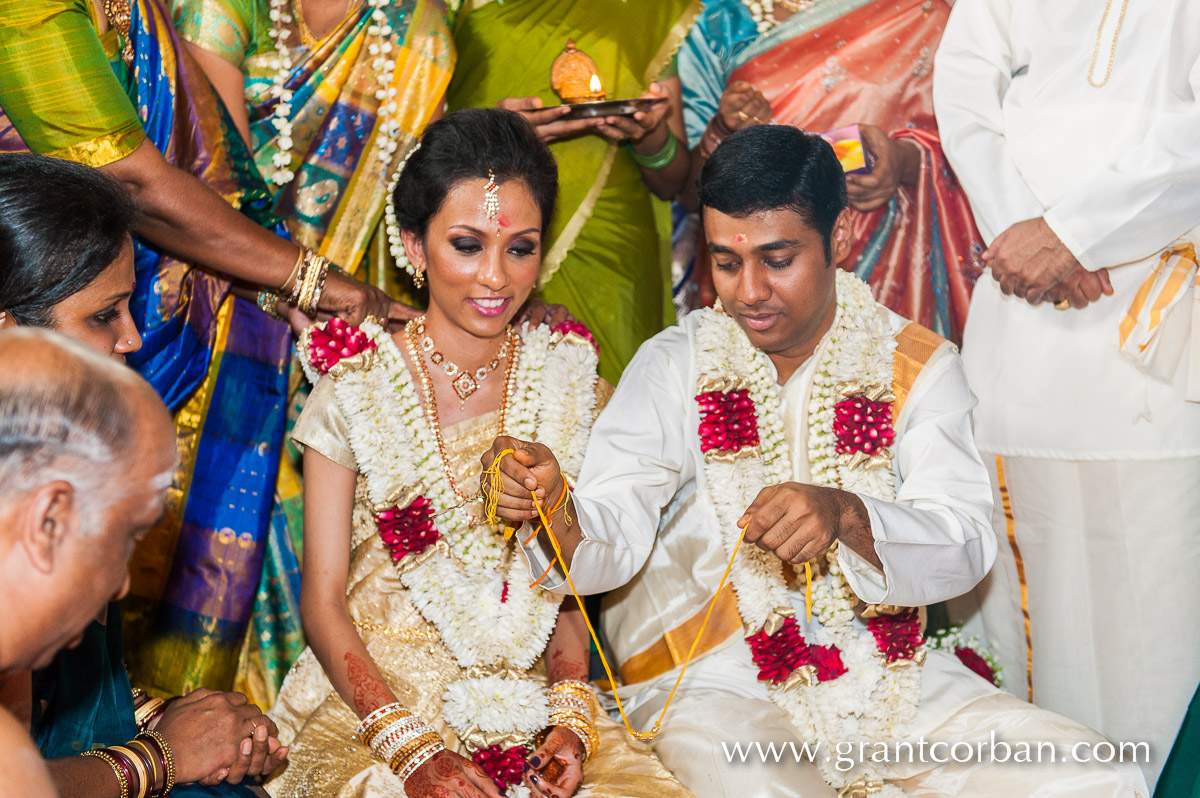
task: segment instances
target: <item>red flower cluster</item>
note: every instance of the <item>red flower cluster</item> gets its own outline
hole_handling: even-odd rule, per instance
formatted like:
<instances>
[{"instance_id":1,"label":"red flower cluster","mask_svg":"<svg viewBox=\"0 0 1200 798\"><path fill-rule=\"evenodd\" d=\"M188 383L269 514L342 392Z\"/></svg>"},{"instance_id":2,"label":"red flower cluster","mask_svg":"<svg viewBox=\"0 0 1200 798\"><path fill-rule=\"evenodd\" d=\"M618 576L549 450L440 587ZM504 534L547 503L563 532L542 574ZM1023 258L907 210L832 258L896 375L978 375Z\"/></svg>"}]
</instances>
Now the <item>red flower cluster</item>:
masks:
<instances>
[{"instance_id":1,"label":"red flower cluster","mask_svg":"<svg viewBox=\"0 0 1200 798\"><path fill-rule=\"evenodd\" d=\"M383 511L375 516L380 535L386 547L391 551L393 560L398 562L409 554L422 552L437 541L441 536L433 522L433 507L423 496L418 496L404 510L396 507Z\"/></svg>"},{"instance_id":2,"label":"red flower cluster","mask_svg":"<svg viewBox=\"0 0 1200 798\"><path fill-rule=\"evenodd\" d=\"M574 320L568 320L552 326L550 331L566 335L572 333L576 333L591 343L598 355L600 349L592 333L588 327L581 322Z\"/></svg>"},{"instance_id":3,"label":"red flower cluster","mask_svg":"<svg viewBox=\"0 0 1200 798\"><path fill-rule=\"evenodd\" d=\"M894 615L881 615L867 620L867 626L875 638L878 650L883 654L888 664L897 660L911 660L916 652L923 644L924 640L920 632L920 620L918 610L914 608L903 611Z\"/></svg>"},{"instance_id":4,"label":"red flower cluster","mask_svg":"<svg viewBox=\"0 0 1200 798\"><path fill-rule=\"evenodd\" d=\"M994 685L998 686L995 672L986 659L976 651L970 647L957 646L954 650L955 654L962 663L971 670Z\"/></svg>"},{"instance_id":5,"label":"red flower cluster","mask_svg":"<svg viewBox=\"0 0 1200 798\"><path fill-rule=\"evenodd\" d=\"M746 638L752 652L754 662L759 668L759 680L775 683L786 681L793 671L812 662L812 654L801 633L794 617L785 618L782 625L775 634L769 636L762 630Z\"/></svg>"},{"instance_id":6,"label":"red flower cluster","mask_svg":"<svg viewBox=\"0 0 1200 798\"><path fill-rule=\"evenodd\" d=\"M521 781L525 761L530 752L525 746L518 746L505 749L498 745L493 745L476 751L472 756L472 760L483 769L487 776L492 779L501 791L506 791L508 787Z\"/></svg>"},{"instance_id":7,"label":"red flower cluster","mask_svg":"<svg viewBox=\"0 0 1200 798\"><path fill-rule=\"evenodd\" d=\"M768 636L764 629L746 639L751 649L754 663L759 667L759 680L775 683L781 683L787 680L795 669L810 665L814 666L818 680L823 682L838 678L847 671L842 661L839 649L835 646L808 645L804 639L794 618L785 618L781 627L774 635Z\"/></svg>"},{"instance_id":8,"label":"red flower cluster","mask_svg":"<svg viewBox=\"0 0 1200 798\"><path fill-rule=\"evenodd\" d=\"M732 452L736 452L745 447L759 446L756 408L746 389L727 392L712 391L700 394L696 397L702 416L699 431L702 453L715 449Z\"/></svg>"},{"instance_id":9,"label":"red flower cluster","mask_svg":"<svg viewBox=\"0 0 1200 798\"><path fill-rule=\"evenodd\" d=\"M308 358L319 373L324 374L341 360L368 350L376 349L377 345L358 327L352 327L339 318L334 317L323 327L315 326L310 329Z\"/></svg>"},{"instance_id":10,"label":"red flower cluster","mask_svg":"<svg viewBox=\"0 0 1200 798\"><path fill-rule=\"evenodd\" d=\"M847 672L840 655L840 650L834 645L827 646L811 645L809 649L812 660L812 664L816 667L818 680L823 682L835 679Z\"/></svg>"},{"instance_id":11,"label":"red flower cluster","mask_svg":"<svg viewBox=\"0 0 1200 798\"><path fill-rule=\"evenodd\" d=\"M835 405L835 417L833 423L833 430L837 438L836 452L841 453L852 453L861 452L871 454L894 443L895 434L892 426L891 407L890 403L873 401L863 396L855 396L843 400Z\"/></svg>"}]
</instances>

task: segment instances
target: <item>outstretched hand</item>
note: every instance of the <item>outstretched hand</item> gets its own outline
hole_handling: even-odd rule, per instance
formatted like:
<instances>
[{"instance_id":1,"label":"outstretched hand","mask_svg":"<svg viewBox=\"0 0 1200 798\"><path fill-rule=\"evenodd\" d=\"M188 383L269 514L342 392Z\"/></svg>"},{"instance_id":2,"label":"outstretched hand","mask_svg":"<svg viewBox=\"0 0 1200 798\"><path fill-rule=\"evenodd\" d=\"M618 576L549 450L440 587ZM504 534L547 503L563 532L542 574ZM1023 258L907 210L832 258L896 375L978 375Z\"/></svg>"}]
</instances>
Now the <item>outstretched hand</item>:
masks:
<instances>
[{"instance_id":1,"label":"outstretched hand","mask_svg":"<svg viewBox=\"0 0 1200 798\"><path fill-rule=\"evenodd\" d=\"M486 497L489 489L489 470L494 462L500 458L497 468L501 481L501 488L496 507L498 517L506 521L520 523L539 517L530 492L534 491L547 514L553 505L547 506L547 495L556 503L565 487L559 464L552 451L543 444L523 441L507 436L499 436L481 458L484 472L481 476L481 486ZM501 457L509 449L511 454Z\"/></svg>"},{"instance_id":2,"label":"outstretched hand","mask_svg":"<svg viewBox=\"0 0 1200 798\"><path fill-rule=\"evenodd\" d=\"M565 104L544 109L541 98L534 96L505 98L498 103L497 107L519 113L534 126L536 132L543 142L550 143L591 132L604 123L603 119L590 118L580 119L563 119L572 110Z\"/></svg>"}]
</instances>

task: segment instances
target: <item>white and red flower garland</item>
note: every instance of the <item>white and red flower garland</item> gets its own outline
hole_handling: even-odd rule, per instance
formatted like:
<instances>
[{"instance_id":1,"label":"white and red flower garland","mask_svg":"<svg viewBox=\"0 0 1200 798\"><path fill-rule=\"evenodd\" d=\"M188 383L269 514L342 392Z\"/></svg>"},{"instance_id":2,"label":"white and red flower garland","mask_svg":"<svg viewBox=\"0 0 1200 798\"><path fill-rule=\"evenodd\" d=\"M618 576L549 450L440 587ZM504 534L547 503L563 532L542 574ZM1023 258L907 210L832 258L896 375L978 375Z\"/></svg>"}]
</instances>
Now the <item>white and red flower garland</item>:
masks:
<instances>
[{"instance_id":1,"label":"white and red flower garland","mask_svg":"<svg viewBox=\"0 0 1200 798\"><path fill-rule=\"evenodd\" d=\"M335 381L335 395L348 423L349 441L365 483L379 533L419 611L438 631L443 643L470 676L449 684L443 699L443 716L469 748L501 776L511 771L512 749L526 745L548 720L545 684L524 676L544 650L556 621L561 597L529 586L524 557L514 556L515 544L483 521L477 497L464 506L451 488L413 381L393 337L371 320L355 328L337 319L306 329L299 346L305 371L314 383L328 373ZM595 414L596 350L577 328L553 330L544 325L523 332L505 433L545 443L559 453L566 473L577 474ZM549 391L562 391L562 401Z\"/></svg>"},{"instance_id":2,"label":"white and red flower garland","mask_svg":"<svg viewBox=\"0 0 1200 798\"><path fill-rule=\"evenodd\" d=\"M866 629L855 622L855 598L839 565L836 545L826 555L826 573L813 579L813 608L820 625L809 642L801 635L779 558L754 546L741 546L730 574L753 658L772 696L808 739L831 746L843 741L887 742L902 737L917 712L923 654L915 609L870 618ZM848 272L837 271L838 316L821 346L810 398L808 452L814 484L847 490L887 502L896 499L890 448L895 439L891 414L892 361L895 341L867 285ZM718 310L705 311L695 333L701 449L705 455L706 488L720 521L725 549L731 556L740 534L735 524L762 488L792 480L792 468L784 433L780 390L768 357L753 346L734 320ZM832 760L816 762L826 781L839 789L856 781L882 782L882 771L868 762L848 772L839 771ZM880 795L902 795L894 785L882 783Z\"/></svg>"}]
</instances>

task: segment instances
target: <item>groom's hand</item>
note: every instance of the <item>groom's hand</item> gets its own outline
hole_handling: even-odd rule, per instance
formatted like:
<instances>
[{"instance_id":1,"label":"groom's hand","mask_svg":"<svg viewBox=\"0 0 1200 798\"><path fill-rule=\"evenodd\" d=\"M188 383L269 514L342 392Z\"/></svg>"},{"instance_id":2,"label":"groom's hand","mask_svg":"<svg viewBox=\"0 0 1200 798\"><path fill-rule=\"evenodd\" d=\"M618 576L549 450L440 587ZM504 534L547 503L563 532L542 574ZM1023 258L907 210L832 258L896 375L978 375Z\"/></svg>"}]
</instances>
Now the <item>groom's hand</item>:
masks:
<instances>
[{"instance_id":1,"label":"groom's hand","mask_svg":"<svg viewBox=\"0 0 1200 798\"><path fill-rule=\"evenodd\" d=\"M790 482L762 489L736 525L746 528L745 540L773 553L782 560L796 564L813 560L822 555L837 540L841 539L857 553L877 567L882 568L872 542L869 519L864 504L855 494L836 489Z\"/></svg>"},{"instance_id":2,"label":"groom's hand","mask_svg":"<svg viewBox=\"0 0 1200 798\"><path fill-rule=\"evenodd\" d=\"M557 459L548 447L538 443L526 442L507 436L499 436L481 458L484 472L480 476L483 495L487 498L491 476L486 473L496 459L507 450L512 450L511 454L502 458L498 467L503 487L497 501L497 514L501 519L511 522L523 522L539 517L529 492L534 491L544 510L549 513L558 501L565 486Z\"/></svg>"}]
</instances>

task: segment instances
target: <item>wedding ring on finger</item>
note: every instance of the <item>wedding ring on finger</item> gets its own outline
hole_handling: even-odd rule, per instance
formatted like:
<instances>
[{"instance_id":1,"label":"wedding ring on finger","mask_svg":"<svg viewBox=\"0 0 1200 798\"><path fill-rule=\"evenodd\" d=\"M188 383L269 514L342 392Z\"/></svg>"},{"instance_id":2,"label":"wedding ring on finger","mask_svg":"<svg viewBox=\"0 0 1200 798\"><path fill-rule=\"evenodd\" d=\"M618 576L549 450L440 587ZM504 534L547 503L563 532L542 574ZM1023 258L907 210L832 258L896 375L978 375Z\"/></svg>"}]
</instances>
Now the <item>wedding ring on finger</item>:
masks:
<instances>
[{"instance_id":1,"label":"wedding ring on finger","mask_svg":"<svg viewBox=\"0 0 1200 798\"><path fill-rule=\"evenodd\" d=\"M737 113L738 118L743 122L747 122L751 120L751 117L742 110L738 110Z\"/></svg>"},{"instance_id":2,"label":"wedding ring on finger","mask_svg":"<svg viewBox=\"0 0 1200 798\"><path fill-rule=\"evenodd\" d=\"M1058 310L1065 310L1070 309L1071 305L1070 301L1066 299L1062 299L1054 303L1053 307Z\"/></svg>"}]
</instances>

